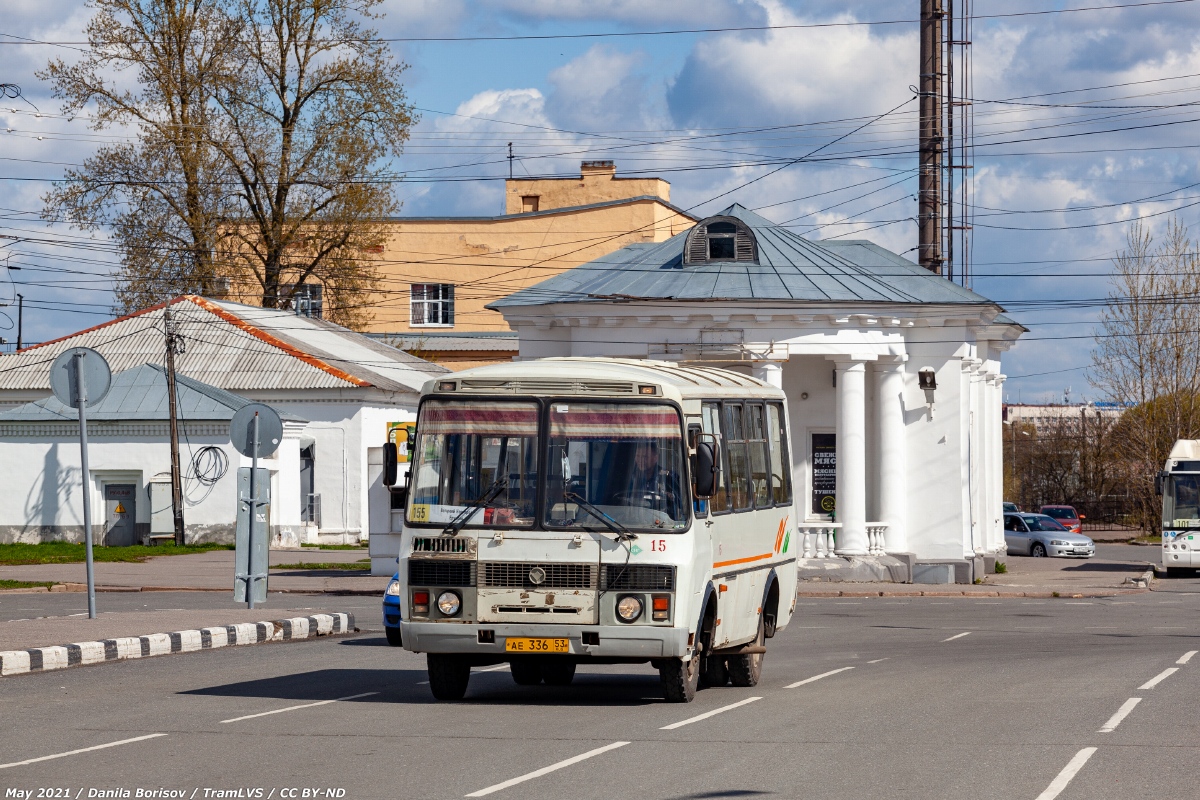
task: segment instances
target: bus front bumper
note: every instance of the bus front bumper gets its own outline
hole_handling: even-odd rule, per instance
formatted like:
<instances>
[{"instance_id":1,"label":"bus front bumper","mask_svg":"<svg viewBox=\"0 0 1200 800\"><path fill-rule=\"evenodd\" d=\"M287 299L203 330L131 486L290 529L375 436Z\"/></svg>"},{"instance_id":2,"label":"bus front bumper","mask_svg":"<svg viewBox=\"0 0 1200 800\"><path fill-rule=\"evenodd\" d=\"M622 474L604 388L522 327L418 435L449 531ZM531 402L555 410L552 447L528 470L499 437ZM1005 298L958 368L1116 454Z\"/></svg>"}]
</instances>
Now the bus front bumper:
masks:
<instances>
[{"instance_id":1,"label":"bus front bumper","mask_svg":"<svg viewBox=\"0 0 1200 800\"><path fill-rule=\"evenodd\" d=\"M586 626L527 624L473 624L430 622L414 622L403 620L400 625L405 649L415 652L473 655L502 660L520 654L506 651L505 642L510 637L569 639L569 655L585 660L590 657L642 659L685 656L688 652L688 630L646 625L612 626ZM596 634L593 644L583 644L583 633ZM480 642L480 631L490 631L492 641Z\"/></svg>"}]
</instances>

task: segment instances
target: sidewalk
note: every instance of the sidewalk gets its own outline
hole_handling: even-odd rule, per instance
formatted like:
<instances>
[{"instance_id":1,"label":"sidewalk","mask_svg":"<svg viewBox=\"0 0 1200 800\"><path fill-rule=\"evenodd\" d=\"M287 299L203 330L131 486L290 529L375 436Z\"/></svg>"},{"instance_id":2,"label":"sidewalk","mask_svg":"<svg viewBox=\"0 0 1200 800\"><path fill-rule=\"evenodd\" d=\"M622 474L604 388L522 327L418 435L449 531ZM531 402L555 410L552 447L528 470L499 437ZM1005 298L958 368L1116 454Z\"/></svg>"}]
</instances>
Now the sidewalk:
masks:
<instances>
[{"instance_id":1,"label":"sidewalk","mask_svg":"<svg viewBox=\"0 0 1200 800\"><path fill-rule=\"evenodd\" d=\"M93 564L97 590L154 591L169 590L232 591L234 583L234 551L219 550L189 555L153 557L142 563L118 563L102 562ZM363 572L332 570L271 570L268 583L270 591L342 594L382 594L388 582L389 577L372 577ZM86 591L86 569L84 563L11 566L0 566L0 578L33 582L51 581L63 584L72 584L72 590ZM367 550L333 551L305 548L300 550L271 550L269 561L272 565L298 563L345 563L367 558Z\"/></svg>"}]
</instances>

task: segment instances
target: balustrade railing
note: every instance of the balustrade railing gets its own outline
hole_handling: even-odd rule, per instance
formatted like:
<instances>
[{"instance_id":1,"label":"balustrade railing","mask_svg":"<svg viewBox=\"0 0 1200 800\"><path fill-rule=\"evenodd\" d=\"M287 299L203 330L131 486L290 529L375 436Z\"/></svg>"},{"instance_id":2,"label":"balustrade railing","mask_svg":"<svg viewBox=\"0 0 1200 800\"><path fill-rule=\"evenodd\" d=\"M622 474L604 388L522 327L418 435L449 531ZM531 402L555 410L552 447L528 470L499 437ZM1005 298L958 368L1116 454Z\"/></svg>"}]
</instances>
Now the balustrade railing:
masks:
<instances>
[{"instance_id":1,"label":"balustrade railing","mask_svg":"<svg viewBox=\"0 0 1200 800\"><path fill-rule=\"evenodd\" d=\"M801 558L831 558L835 556L836 538L842 527L841 523L829 522L825 523L800 523L798 527L802 540ZM879 522L868 522L867 527L868 551L869 555L883 555L886 551L885 541L887 524Z\"/></svg>"}]
</instances>

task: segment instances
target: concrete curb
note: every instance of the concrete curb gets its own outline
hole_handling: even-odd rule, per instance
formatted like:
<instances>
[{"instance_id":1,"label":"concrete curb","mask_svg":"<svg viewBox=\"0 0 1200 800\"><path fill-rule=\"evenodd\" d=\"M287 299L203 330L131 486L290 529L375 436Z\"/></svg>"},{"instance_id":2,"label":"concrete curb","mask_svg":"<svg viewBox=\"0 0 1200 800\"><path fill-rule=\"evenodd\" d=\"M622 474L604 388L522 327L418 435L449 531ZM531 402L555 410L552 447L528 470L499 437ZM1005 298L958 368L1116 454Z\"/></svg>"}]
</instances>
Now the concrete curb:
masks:
<instances>
[{"instance_id":1,"label":"concrete curb","mask_svg":"<svg viewBox=\"0 0 1200 800\"><path fill-rule=\"evenodd\" d=\"M153 634L22 650L0 652L0 677L129 659L271 642L300 640L326 635L350 633L355 630L354 615L347 613L332 613L286 619Z\"/></svg>"},{"instance_id":2,"label":"concrete curb","mask_svg":"<svg viewBox=\"0 0 1200 800\"><path fill-rule=\"evenodd\" d=\"M231 588L194 587L180 586L97 586L94 590L98 593L174 592L232 592ZM300 594L346 596L381 596L383 590L377 589L319 589L287 588L283 589L269 588L270 594ZM10 589L0 589L0 594L56 593L67 592L71 593L86 592L86 584L64 583L48 587L33 587Z\"/></svg>"}]
</instances>

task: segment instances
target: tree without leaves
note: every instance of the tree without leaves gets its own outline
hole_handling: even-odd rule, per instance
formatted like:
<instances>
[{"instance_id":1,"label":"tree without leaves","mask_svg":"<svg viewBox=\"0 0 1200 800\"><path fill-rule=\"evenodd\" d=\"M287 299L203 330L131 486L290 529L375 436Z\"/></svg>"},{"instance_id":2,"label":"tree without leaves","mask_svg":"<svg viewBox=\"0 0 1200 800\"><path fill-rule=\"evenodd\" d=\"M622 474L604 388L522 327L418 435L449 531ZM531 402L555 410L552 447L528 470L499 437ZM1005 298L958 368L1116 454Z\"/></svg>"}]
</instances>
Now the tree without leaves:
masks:
<instances>
[{"instance_id":1,"label":"tree without leaves","mask_svg":"<svg viewBox=\"0 0 1200 800\"><path fill-rule=\"evenodd\" d=\"M287 307L297 286L312 278L324 285L329 317L355 328L370 319L363 300L376 274L368 254L382 246L386 234L381 219L399 209L379 166L384 156L399 152L415 119L398 78L405 66L394 62L385 44L357 20L369 17L380 0L233 0L232 10L247 26L238 47L236 69L241 79L223 86L215 96L222 115L213 141L236 179L246 215L230 228L239 243L238 252L257 282L264 307Z\"/></svg>"},{"instance_id":2,"label":"tree without leaves","mask_svg":"<svg viewBox=\"0 0 1200 800\"><path fill-rule=\"evenodd\" d=\"M183 292L212 293L225 221L234 207L224 164L208 143L213 93L229 79L228 66L239 25L208 0L94 0L95 14L87 26L89 49L75 65L55 58L38 76L53 83L55 96L63 100L63 112L74 116L90 104L96 106L92 129L134 128L136 142L103 145L78 169L72 169L44 198L44 215L90 231L109 225L123 257L116 279L119 311L130 311ZM117 75L135 72L136 90L122 85Z\"/></svg>"},{"instance_id":3,"label":"tree without leaves","mask_svg":"<svg viewBox=\"0 0 1200 800\"><path fill-rule=\"evenodd\" d=\"M1153 479L1163 465L1175 439L1200 437L1200 349L1196 345L1196 296L1200 281L1200 260L1186 227L1172 220L1162 243L1156 247L1152 235L1138 224L1130 232L1126 249L1114 261L1115 270L1108 305L1103 312L1089 379L1112 400L1131 406L1113 432L1111 451L1140 508L1140 517L1147 528L1158 515Z\"/></svg>"},{"instance_id":4,"label":"tree without leaves","mask_svg":"<svg viewBox=\"0 0 1200 800\"><path fill-rule=\"evenodd\" d=\"M90 230L109 225L123 253L117 292L122 311L133 310L182 292L219 293L230 283L236 298L270 307L288 307L297 284L317 282L325 288L325 316L356 328L370 318L361 299L376 275L370 254L384 242L382 219L398 210L388 183L380 180L382 158L399 152L415 119L398 79L404 68L358 19L370 17L379 0L96 0L97 13L88 27L89 51L77 65L52 60L42 76L51 79L69 114L96 103L95 129L129 125L137 129L136 143L104 146L78 170L73 170L45 197L45 214ZM137 90L124 89L107 75L113 70L136 70Z\"/></svg>"}]
</instances>

